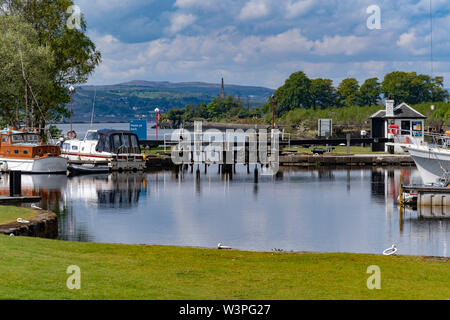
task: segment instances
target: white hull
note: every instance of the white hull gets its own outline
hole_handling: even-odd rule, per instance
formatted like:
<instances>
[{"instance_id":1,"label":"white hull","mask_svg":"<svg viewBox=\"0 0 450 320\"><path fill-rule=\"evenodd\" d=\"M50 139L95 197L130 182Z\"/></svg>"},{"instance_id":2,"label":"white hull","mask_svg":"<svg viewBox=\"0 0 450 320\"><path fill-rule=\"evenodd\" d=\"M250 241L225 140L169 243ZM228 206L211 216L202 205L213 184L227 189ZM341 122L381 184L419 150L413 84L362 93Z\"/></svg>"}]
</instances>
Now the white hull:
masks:
<instances>
[{"instance_id":1,"label":"white hull","mask_svg":"<svg viewBox=\"0 0 450 320\"><path fill-rule=\"evenodd\" d=\"M444 176L445 172L450 173L450 150L446 150L441 148L430 148L427 146L408 146L407 149L411 156L415 162L418 169L421 175L422 179L425 184L429 184L438 182Z\"/></svg>"},{"instance_id":2,"label":"white hull","mask_svg":"<svg viewBox=\"0 0 450 320\"><path fill-rule=\"evenodd\" d=\"M47 157L49 158L31 159L22 159L0 158L0 167L1 171L5 172L10 171L20 171L24 173L41 174L63 173L67 173L67 159L60 157Z\"/></svg>"},{"instance_id":3,"label":"white hull","mask_svg":"<svg viewBox=\"0 0 450 320\"><path fill-rule=\"evenodd\" d=\"M76 155L64 153L61 155L69 161L73 161L74 163L78 163L93 164L98 163L100 164L107 163L111 170L144 170L146 166L145 161L141 160L137 160L136 157L141 157L141 155L119 155L117 156L125 158L121 160L115 160L112 154L107 154L105 153L93 155Z\"/></svg>"}]
</instances>

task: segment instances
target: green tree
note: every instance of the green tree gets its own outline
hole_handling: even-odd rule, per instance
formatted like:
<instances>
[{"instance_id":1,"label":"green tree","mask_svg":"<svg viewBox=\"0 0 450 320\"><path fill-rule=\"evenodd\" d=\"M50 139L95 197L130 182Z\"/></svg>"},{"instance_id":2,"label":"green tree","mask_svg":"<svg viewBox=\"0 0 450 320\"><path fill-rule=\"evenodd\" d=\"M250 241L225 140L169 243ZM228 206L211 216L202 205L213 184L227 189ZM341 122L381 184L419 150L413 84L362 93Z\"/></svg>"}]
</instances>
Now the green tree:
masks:
<instances>
[{"instance_id":1,"label":"green tree","mask_svg":"<svg viewBox=\"0 0 450 320\"><path fill-rule=\"evenodd\" d=\"M360 88L357 79L353 78L347 78L342 81L338 87L337 91L338 93L338 98L341 105L348 106L359 104L360 96Z\"/></svg>"},{"instance_id":2,"label":"green tree","mask_svg":"<svg viewBox=\"0 0 450 320\"><path fill-rule=\"evenodd\" d=\"M283 86L276 90L274 94L276 101L276 108L277 116L283 115L290 110L297 108L310 108L312 104L311 99L310 93L311 81L304 72L300 71L290 75ZM265 112L271 111L271 107L269 107L271 102L269 100L269 104L264 107Z\"/></svg>"},{"instance_id":3,"label":"green tree","mask_svg":"<svg viewBox=\"0 0 450 320\"><path fill-rule=\"evenodd\" d=\"M377 104L377 102L380 98L381 92L381 85L378 78L372 78L365 80L365 82L361 85L360 92L361 105L366 105L371 106Z\"/></svg>"},{"instance_id":4,"label":"green tree","mask_svg":"<svg viewBox=\"0 0 450 320\"><path fill-rule=\"evenodd\" d=\"M184 109L174 108L169 110L166 117L167 117L168 121L169 119L172 123L172 127L177 128L182 124L185 112L185 110Z\"/></svg>"},{"instance_id":5,"label":"green tree","mask_svg":"<svg viewBox=\"0 0 450 320\"><path fill-rule=\"evenodd\" d=\"M386 75L382 84L382 91L385 96L398 102L405 102L409 104L417 104L427 102L438 102L445 101L449 98L449 94L447 90L443 89L444 82L442 77L433 78L427 75L419 75L414 72L404 72L396 71Z\"/></svg>"},{"instance_id":6,"label":"green tree","mask_svg":"<svg viewBox=\"0 0 450 320\"><path fill-rule=\"evenodd\" d=\"M40 45L48 47L52 50L55 62L51 70L53 86L51 90L45 95L39 97L41 106L46 106L49 115L46 117L40 117L39 120L41 127L45 127L46 121L50 118L54 118L64 114L65 109L65 105L69 100L68 86L83 83L85 83L101 60L101 56L100 52L96 50L94 43L86 36L86 23L84 17L80 15L80 29L70 29L67 25L67 21L71 15L66 13L67 9L74 4L72 0L0 0L0 7L3 11L3 15L18 15L33 26L37 34L36 39Z\"/></svg>"},{"instance_id":7,"label":"green tree","mask_svg":"<svg viewBox=\"0 0 450 320\"><path fill-rule=\"evenodd\" d=\"M336 99L336 90L333 86L333 81L329 79L323 79L319 78L311 80L310 93L313 108L315 110L317 106L322 109L328 107L334 106Z\"/></svg>"},{"instance_id":8,"label":"green tree","mask_svg":"<svg viewBox=\"0 0 450 320\"><path fill-rule=\"evenodd\" d=\"M40 45L37 39L37 34L34 28L19 17L13 15L9 16L0 14L0 114L3 126L9 124L19 127L27 116L29 120L32 115L31 111L34 107L33 119L29 124L35 123L36 120L42 118L48 119L52 115L48 106L42 104L41 97L51 96L54 86L52 75L52 71L55 65L55 61L53 53L49 47ZM26 110L25 105L29 105L28 114L25 113ZM25 92L27 92L27 100L25 100ZM25 84L27 79L27 87Z\"/></svg>"}]
</instances>

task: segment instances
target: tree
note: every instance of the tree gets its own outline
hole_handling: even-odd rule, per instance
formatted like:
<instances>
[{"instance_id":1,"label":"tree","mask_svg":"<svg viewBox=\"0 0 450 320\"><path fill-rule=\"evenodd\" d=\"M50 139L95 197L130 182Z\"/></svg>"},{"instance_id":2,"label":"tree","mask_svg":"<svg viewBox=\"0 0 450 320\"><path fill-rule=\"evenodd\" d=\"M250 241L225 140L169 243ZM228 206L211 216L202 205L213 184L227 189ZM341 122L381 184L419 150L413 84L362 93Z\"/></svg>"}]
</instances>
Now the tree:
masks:
<instances>
[{"instance_id":1,"label":"tree","mask_svg":"<svg viewBox=\"0 0 450 320\"><path fill-rule=\"evenodd\" d=\"M395 71L386 75L382 84L382 92L385 96L385 97L399 102L405 102L411 104L417 104L427 102L436 102L445 101L449 96L448 91L443 89L443 78L439 77L433 78L427 75L419 75L414 72L405 72Z\"/></svg>"},{"instance_id":2,"label":"tree","mask_svg":"<svg viewBox=\"0 0 450 320\"><path fill-rule=\"evenodd\" d=\"M180 126L183 121L184 113L185 115L185 111L184 109L174 108L172 109L170 109L167 114L167 119L171 121L172 121L172 127L177 128Z\"/></svg>"},{"instance_id":3,"label":"tree","mask_svg":"<svg viewBox=\"0 0 450 320\"><path fill-rule=\"evenodd\" d=\"M65 112L65 105L69 100L68 86L76 84L85 83L101 60L101 56L100 52L96 50L94 43L86 36L86 23L83 16L80 17L80 30L67 28L67 21L71 15L66 13L67 9L74 4L72 0L0 0L0 7L4 15L17 15L32 25L36 32L36 39L40 45L49 47L54 56L54 64L51 71L53 86L45 95L37 97L41 105L47 107L49 113L47 117L39 117L40 127L45 127L46 121L50 118L56 118Z\"/></svg>"},{"instance_id":4,"label":"tree","mask_svg":"<svg viewBox=\"0 0 450 320\"><path fill-rule=\"evenodd\" d=\"M0 111L0 115L2 119L2 125L6 125L10 124L19 127L25 117L32 118L30 124L36 123L36 120L42 118L48 119L51 114L49 107L39 103L41 97L51 96L54 86L52 74L55 65L55 61L53 53L49 47L41 46L37 38L37 34L34 28L18 16L13 16L0 15ZM25 105L29 105L28 114L25 113ZM25 100L25 92L28 92L27 96L27 100ZM34 112L32 116L31 112L34 106Z\"/></svg>"},{"instance_id":5,"label":"tree","mask_svg":"<svg viewBox=\"0 0 450 320\"><path fill-rule=\"evenodd\" d=\"M338 98L341 105L348 106L359 104L360 94L359 90L360 90L359 84L357 80L354 78L347 78L342 81L339 86L337 90L338 94Z\"/></svg>"},{"instance_id":6,"label":"tree","mask_svg":"<svg viewBox=\"0 0 450 320\"><path fill-rule=\"evenodd\" d=\"M277 105L276 111L278 116L282 115L290 110L297 108L310 108L312 103L310 93L311 81L304 72L300 71L290 75L283 86L276 90L274 94L276 101ZM268 107L267 106L263 108L267 111ZM270 108L269 108L271 113L271 106ZM269 104L271 103L269 100Z\"/></svg>"},{"instance_id":7,"label":"tree","mask_svg":"<svg viewBox=\"0 0 450 320\"><path fill-rule=\"evenodd\" d=\"M321 108L331 107L335 104L336 98L336 90L333 86L333 81L329 79L323 79L320 78L311 80L310 92L312 104L314 111L318 105Z\"/></svg>"},{"instance_id":8,"label":"tree","mask_svg":"<svg viewBox=\"0 0 450 320\"><path fill-rule=\"evenodd\" d=\"M378 78L372 78L365 80L365 82L361 85L360 92L361 105L366 105L371 106L377 104L378 100L380 99L381 91L381 85Z\"/></svg>"}]
</instances>

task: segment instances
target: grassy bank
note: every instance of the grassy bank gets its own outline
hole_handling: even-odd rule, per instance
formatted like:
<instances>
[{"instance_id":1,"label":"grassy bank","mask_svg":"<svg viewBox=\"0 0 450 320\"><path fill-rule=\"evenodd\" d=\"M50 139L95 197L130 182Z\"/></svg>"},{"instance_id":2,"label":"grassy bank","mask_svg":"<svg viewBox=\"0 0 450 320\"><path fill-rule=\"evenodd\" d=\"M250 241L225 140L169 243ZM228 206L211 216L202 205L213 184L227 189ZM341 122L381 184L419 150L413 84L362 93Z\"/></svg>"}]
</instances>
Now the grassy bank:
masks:
<instances>
[{"instance_id":1,"label":"grassy bank","mask_svg":"<svg viewBox=\"0 0 450 320\"><path fill-rule=\"evenodd\" d=\"M450 262L446 260L416 257L390 257L350 254L314 254L262 253L154 246L135 246L65 242L49 240L0 236L0 267L0 299L450 299ZM67 277L66 270L71 264L81 267L81 290L69 291L66 286ZM366 271L369 265L377 265L381 268L382 290L368 290L366 286L368 275Z\"/></svg>"},{"instance_id":2,"label":"grassy bank","mask_svg":"<svg viewBox=\"0 0 450 320\"><path fill-rule=\"evenodd\" d=\"M372 152L372 151L371 147L351 146L350 149L350 154L354 155L363 154L386 154L383 152ZM285 148L284 150L287 151L291 151L295 152L312 154L312 150L316 148L328 149L327 148L326 146L314 146L309 148L305 148L300 146L296 147ZM347 154L347 146L332 146L334 149L329 153L332 154L337 154L342 155Z\"/></svg>"},{"instance_id":3,"label":"grassy bank","mask_svg":"<svg viewBox=\"0 0 450 320\"><path fill-rule=\"evenodd\" d=\"M0 225L3 225L14 222L19 218L21 218L25 220L29 220L36 216L37 212L33 210L19 207L11 206L0 206Z\"/></svg>"}]
</instances>

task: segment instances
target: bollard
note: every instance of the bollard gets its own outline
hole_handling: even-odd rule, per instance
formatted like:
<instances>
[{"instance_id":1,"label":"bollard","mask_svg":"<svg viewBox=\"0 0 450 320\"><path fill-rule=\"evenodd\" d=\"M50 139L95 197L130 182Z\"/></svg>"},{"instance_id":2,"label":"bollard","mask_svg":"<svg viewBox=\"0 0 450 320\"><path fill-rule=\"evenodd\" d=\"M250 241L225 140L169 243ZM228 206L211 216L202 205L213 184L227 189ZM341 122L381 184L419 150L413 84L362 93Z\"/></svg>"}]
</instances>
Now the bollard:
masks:
<instances>
[{"instance_id":1,"label":"bollard","mask_svg":"<svg viewBox=\"0 0 450 320\"><path fill-rule=\"evenodd\" d=\"M9 172L10 188L10 197L20 197L21 195L21 171L11 171Z\"/></svg>"}]
</instances>

